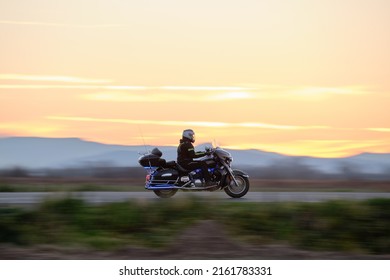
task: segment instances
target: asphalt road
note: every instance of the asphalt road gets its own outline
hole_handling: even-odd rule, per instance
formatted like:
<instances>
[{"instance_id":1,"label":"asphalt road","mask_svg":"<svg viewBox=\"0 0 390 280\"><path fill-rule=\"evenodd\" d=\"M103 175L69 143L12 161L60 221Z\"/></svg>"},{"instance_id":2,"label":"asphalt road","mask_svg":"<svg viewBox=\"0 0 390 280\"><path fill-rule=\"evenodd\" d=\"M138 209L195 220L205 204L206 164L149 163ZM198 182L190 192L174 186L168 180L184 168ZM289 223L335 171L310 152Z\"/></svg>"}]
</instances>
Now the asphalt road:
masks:
<instances>
[{"instance_id":1,"label":"asphalt road","mask_svg":"<svg viewBox=\"0 0 390 280\"><path fill-rule=\"evenodd\" d=\"M241 199L232 199L222 191L212 192L183 192L179 191L172 199L183 197L196 196L206 198L215 199L220 201L255 202L280 202L285 201L308 202L319 202L329 200L363 200L373 198L390 198L390 193L372 193L350 192L250 192ZM22 192L0 193L0 205L33 205L48 199L55 199L69 197L79 198L83 199L89 203L94 204L117 202L133 199L140 200L149 200L151 201L160 199L151 191L143 192L75 192L71 193L49 192Z\"/></svg>"}]
</instances>

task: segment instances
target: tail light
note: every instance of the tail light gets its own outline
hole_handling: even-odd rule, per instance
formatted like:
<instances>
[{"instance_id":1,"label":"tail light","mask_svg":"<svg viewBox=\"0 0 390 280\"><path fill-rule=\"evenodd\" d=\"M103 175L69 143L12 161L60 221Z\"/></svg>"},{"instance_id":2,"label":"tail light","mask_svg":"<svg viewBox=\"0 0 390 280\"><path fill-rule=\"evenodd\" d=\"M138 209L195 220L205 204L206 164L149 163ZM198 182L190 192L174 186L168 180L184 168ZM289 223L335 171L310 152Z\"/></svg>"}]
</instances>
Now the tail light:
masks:
<instances>
[{"instance_id":1,"label":"tail light","mask_svg":"<svg viewBox=\"0 0 390 280\"><path fill-rule=\"evenodd\" d=\"M149 174L147 175L146 176L146 182L149 182L150 180L151 175Z\"/></svg>"}]
</instances>

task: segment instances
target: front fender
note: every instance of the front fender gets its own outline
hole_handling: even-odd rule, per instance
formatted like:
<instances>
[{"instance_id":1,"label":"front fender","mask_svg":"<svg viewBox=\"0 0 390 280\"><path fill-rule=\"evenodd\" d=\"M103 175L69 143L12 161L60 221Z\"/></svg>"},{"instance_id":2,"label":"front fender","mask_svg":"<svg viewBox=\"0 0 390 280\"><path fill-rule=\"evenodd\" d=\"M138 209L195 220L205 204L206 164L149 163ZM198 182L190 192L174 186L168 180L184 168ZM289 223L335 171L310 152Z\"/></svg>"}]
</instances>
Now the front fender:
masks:
<instances>
[{"instance_id":1,"label":"front fender","mask_svg":"<svg viewBox=\"0 0 390 280\"><path fill-rule=\"evenodd\" d=\"M244 177L249 178L249 175L243 171L236 169L233 170L233 175L240 175Z\"/></svg>"},{"instance_id":2,"label":"front fender","mask_svg":"<svg viewBox=\"0 0 390 280\"><path fill-rule=\"evenodd\" d=\"M221 188L226 187L228 183L229 183L232 178L231 177L230 172L227 172L223 177L220 184ZM243 171L237 169L233 169L235 170L232 170L234 176L235 176L239 175L244 177L249 178L249 175L247 174Z\"/></svg>"}]
</instances>

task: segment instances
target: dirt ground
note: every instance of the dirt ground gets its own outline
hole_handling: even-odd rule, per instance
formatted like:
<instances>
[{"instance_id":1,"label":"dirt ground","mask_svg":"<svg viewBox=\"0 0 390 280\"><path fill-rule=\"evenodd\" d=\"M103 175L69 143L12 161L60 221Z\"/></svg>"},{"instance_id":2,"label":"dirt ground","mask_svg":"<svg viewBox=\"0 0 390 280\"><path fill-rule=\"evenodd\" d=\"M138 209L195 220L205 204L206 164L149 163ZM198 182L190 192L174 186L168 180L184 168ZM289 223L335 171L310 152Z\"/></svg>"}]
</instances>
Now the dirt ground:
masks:
<instances>
[{"instance_id":1,"label":"dirt ground","mask_svg":"<svg viewBox=\"0 0 390 280\"><path fill-rule=\"evenodd\" d=\"M390 259L390 255L368 255L338 252L319 252L300 250L287 245L277 245L251 246L234 240L227 235L222 225L210 220L201 221L182 232L173 244L164 249L156 249L136 247L127 247L114 251L101 251L79 248L69 248L45 245L30 247L19 247L12 245L0 245L0 259L5 260L41 260L60 259L83 260L128 260L132 259L145 260L182 259L192 260L215 259L245 259L268 260L341 260L345 259L352 260L363 259L361 260Z\"/></svg>"}]
</instances>

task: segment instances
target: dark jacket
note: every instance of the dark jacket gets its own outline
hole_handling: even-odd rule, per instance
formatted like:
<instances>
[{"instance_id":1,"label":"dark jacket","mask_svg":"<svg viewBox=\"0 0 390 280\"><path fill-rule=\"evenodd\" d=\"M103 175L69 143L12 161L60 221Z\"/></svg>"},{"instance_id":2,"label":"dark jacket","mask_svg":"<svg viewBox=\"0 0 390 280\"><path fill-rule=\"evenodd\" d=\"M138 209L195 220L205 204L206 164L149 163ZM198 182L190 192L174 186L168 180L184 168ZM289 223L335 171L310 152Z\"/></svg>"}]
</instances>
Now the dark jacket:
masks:
<instances>
[{"instance_id":1,"label":"dark jacket","mask_svg":"<svg viewBox=\"0 0 390 280\"><path fill-rule=\"evenodd\" d=\"M180 165L184 164L185 165L193 161L194 158L198 158L204 156L205 156L206 152L195 152L194 146L193 145L189 140L185 139L181 139L177 151L177 161Z\"/></svg>"}]
</instances>

